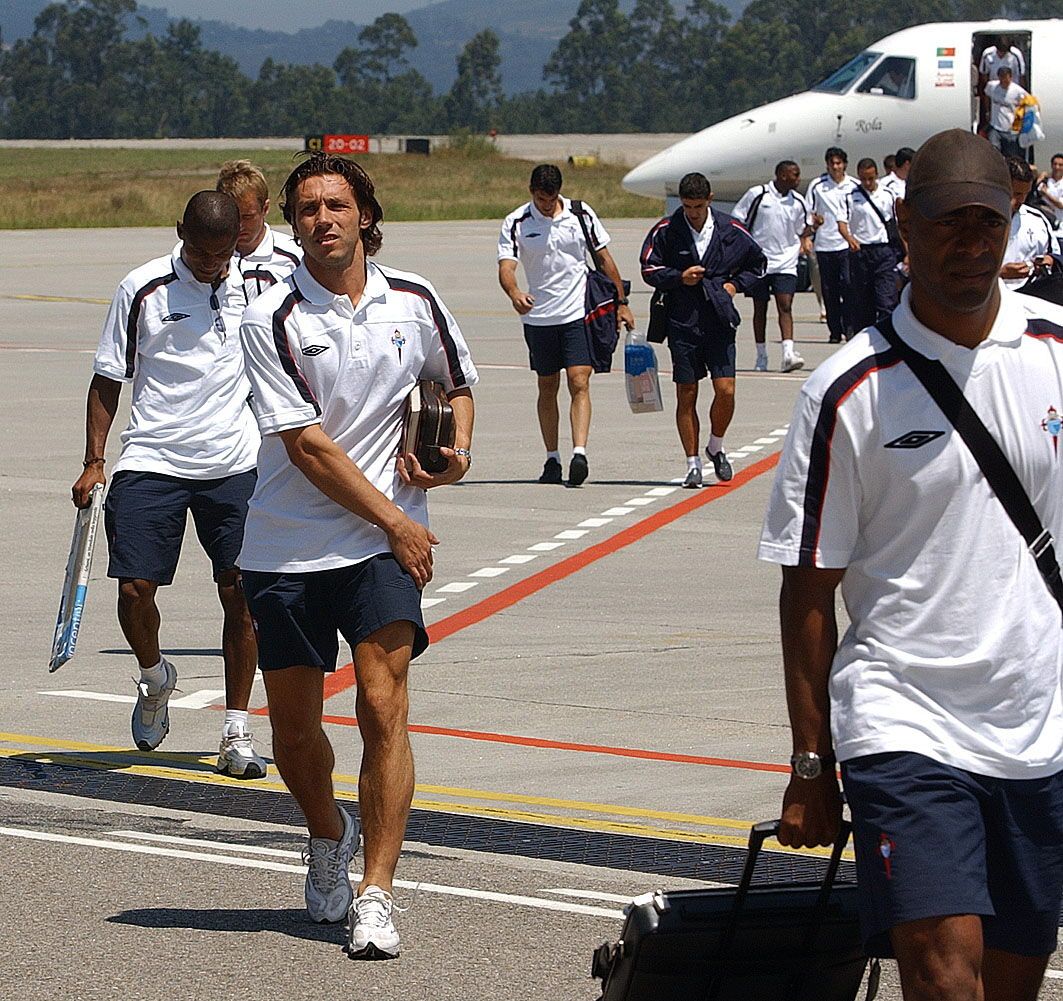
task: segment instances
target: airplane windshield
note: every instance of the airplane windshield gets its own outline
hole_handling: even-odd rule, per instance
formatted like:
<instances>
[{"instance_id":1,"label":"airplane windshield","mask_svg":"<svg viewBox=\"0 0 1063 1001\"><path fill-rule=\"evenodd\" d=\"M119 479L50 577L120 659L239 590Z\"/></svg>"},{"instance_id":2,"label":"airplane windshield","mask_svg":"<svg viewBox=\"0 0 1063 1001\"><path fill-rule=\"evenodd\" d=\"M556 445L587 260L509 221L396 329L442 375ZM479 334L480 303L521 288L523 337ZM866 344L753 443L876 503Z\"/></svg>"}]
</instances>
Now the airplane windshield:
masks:
<instances>
[{"instance_id":1,"label":"airplane windshield","mask_svg":"<svg viewBox=\"0 0 1063 1001\"><path fill-rule=\"evenodd\" d=\"M840 94L847 90L854 81L876 60L880 57L881 53L867 50L857 55L822 82L810 88L814 91Z\"/></svg>"}]
</instances>

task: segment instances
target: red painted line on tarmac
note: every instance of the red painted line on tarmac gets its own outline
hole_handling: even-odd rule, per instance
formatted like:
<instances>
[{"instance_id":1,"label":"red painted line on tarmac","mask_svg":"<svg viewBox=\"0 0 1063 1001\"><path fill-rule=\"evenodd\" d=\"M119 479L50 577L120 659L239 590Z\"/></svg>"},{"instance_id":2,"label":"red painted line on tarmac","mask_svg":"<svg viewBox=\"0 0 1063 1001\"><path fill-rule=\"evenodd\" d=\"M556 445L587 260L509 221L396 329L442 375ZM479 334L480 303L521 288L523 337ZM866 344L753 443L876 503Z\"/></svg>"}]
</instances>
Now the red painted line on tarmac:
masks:
<instances>
[{"instance_id":1,"label":"red painted line on tarmac","mask_svg":"<svg viewBox=\"0 0 1063 1001\"><path fill-rule=\"evenodd\" d=\"M730 482L703 489L668 507L657 511L616 534L573 555L429 626L427 630L431 643L438 642L470 626L475 625L595 562L628 546L709 503L720 500L776 466L782 453L776 452L739 471ZM353 665L348 664L325 678L325 699L339 694L355 684ZM267 715L265 707L251 711L253 715ZM530 741L534 738L513 738L513 742ZM699 763L710 763L717 759L698 759ZM636 756L651 755L657 752L637 752ZM454 731L455 735L475 731ZM614 750L601 753L620 753Z\"/></svg>"}]
</instances>

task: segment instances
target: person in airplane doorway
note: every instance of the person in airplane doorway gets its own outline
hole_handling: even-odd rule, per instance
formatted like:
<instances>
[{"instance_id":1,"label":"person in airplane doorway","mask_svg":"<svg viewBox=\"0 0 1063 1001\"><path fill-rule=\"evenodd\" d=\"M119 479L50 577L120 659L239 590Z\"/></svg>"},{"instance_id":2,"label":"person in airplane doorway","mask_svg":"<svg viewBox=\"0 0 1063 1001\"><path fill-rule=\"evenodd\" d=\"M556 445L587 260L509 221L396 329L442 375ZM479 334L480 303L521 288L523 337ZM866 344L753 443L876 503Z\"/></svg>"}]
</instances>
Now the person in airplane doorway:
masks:
<instances>
[{"instance_id":1,"label":"person in airplane doorway","mask_svg":"<svg viewBox=\"0 0 1063 1001\"><path fill-rule=\"evenodd\" d=\"M131 722L133 741L144 752L157 748L169 731L168 701L177 684L177 669L160 651L160 614L156 602L157 589L173 583L189 511L202 546L210 558L223 614L222 647L227 700L217 770L243 778L263 778L268 766L253 746L247 711L257 663L256 643L237 568L249 498L255 486L259 433L247 401L250 390L237 331L246 300L233 255L240 227L239 206L229 194L203 190L191 198L177 227L179 242L171 254L136 268L119 283L96 352L88 394L84 470L71 489L76 507L87 506L94 485L104 482L105 444L117 410L122 383L131 383L132 410L106 500L105 524L109 553L108 575L118 579L118 621L141 670Z\"/></svg>"},{"instance_id":2,"label":"person in airplane doorway","mask_svg":"<svg viewBox=\"0 0 1063 1001\"><path fill-rule=\"evenodd\" d=\"M850 284L853 304L852 311L854 327L861 330L892 311L897 301L896 265L897 253L891 245L888 224L894 220L894 194L877 182L877 166L872 158L864 158L857 163L857 171L860 182L859 187L846 196L846 216L837 223L850 248Z\"/></svg>"},{"instance_id":3,"label":"person in airplane doorway","mask_svg":"<svg viewBox=\"0 0 1063 1001\"><path fill-rule=\"evenodd\" d=\"M745 294L754 300L753 327L757 354L755 371L768 371L768 357L766 339L767 315L769 298L774 295L778 316L782 353L781 372L792 372L804 366L804 359L794 350L792 305L797 286L797 264L800 253L811 254L811 217L804 199L796 189L800 181L800 167L794 160L782 160L776 166L772 183L752 186L736 204L732 215L745 225L753 238L764 252L767 260L767 273Z\"/></svg>"},{"instance_id":4,"label":"person in airplane doorway","mask_svg":"<svg viewBox=\"0 0 1063 1001\"><path fill-rule=\"evenodd\" d=\"M840 343L852 334L849 247L836 225L845 212L845 197L858 185L858 181L846 173L848 155L840 147L829 147L825 153L826 171L811 183L806 194L806 201L811 212L815 231L814 248L819 269L830 343Z\"/></svg>"},{"instance_id":5,"label":"person in airplane doorway","mask_svg":"<svg viewBox=\"0 0 1063 1001\"><path fill-rule=\"evenodd\" d=\"M987 84L986 93L990 107L990 112L987 133L988 140L1004 156L1023 157L1023 151L1018 141L1018 134L1012 127L1016 111L1023 99L1030 96L1027 91L1014 82L1011 67L1002 64L997 71L997 79Z\"/></svg>"},{"instance_id":6,"label":"person in airplane doorway","mask_svg":"<svg viewBox=\"0 0 1063 1001\"><path fill-rule=\"evenodd\" d=\"M1063 465L1057 452L1063 391L1063 308L1009 291L998 278L1011 216L1011 181L1005 162L983 138L961 128L934 135L917 151L897 218L910 250L911 280L891 318L863 331L819 367L801 388L765 517L758 556L782 567L780 619L785 686L792 733L791 776L783 798L779 841L791 847L823 846L837 839L842 812L837 763L852 817L862 933L868 955L897 957L904 1001L1036 1001L1048 960L1057 947L1063 873L1063 589L1052 539L1063 534ZM1014 472L1017 486L1007 491L992 486L982 468ZM1018 528L1011 512L1026 499L1035 524ZM840 637L836 613L839 586L850 622ZM976 416L952 424L962 403Z\"/></svg>"},{"instance_id":7,"label":"person in airplane doorway","mask_svg":"<svg viewBox=\"0 0 1063 1001\"><path fill-rule=\"evenodd\" d=\"M347 950L352 959L389 959L400 953L391 892L414 790L414 764L408 736L408 667L429 645L421 610L421 591L432 578L433 548L439 541L429 528L426 490L460 480L470 468L476 371L458 325L429 282L417 275L386 268L370 260L382 246L381 211L372 180L358 163L320 152L299 163L284 184L282 209L305 253L300 267L248 306L240 330L262 438L259 484L251 500L239 563L257 632L278 769L307 821L305 903L312 921L349 921ZM348 876L349 861L359 847L359 821L337 804L333 790L334 751L321 726L325 675L337 667L339 631L353 651L357 719L364 748L359 780L359 818L364 831L364 873L354 895ZM405 403L421 378L442 383L455 417L455 447L442 449L447 469L429 475L412 453L400 454Z\"/></svg>"},{"instance_id":8,"label":"person in airplane doorway","mask_svg":"<svg viewBox=\"0 0 1063 1001\"><path fill-rule=\"evenodd\" d=\"M266 221L270 206L267 182L263 172L247 159L223 162L215 188L229 194L239 203L241 224L236 249L239 270L243 278L246 302L249 302L295 269L302 259L302 253L297 243L290 237L273 229Z\"/></svg>"},{"instance_id":9,"label":"person in airplane doorway","mask_svg":"<svg viewBox=\"0 0 1063 1001\"><path fill-rule=\"evenodd\" d=\"M634 329L634 320L618 268L607 247L611 239L589 203L580 202L581 216L576 214L574 202L561 196L562 172L552 164L540 164L533 169L529 185L531 199L507 215L502 224L497 252L499 282L516 312L522 317L524 336L529 349L530 367L536 372L538 388L537 415L547 457L538 482L557 485L564 482L559 449L559 422L558 399L561 370L565 372L570 399L569 414L573 447L566 484L578 488L589 476L587 452L591 418L590 382L593 371L593 360L584 322L588 255L596 254L603 270L617 287L617 322L628 330ZM528 291L520 289L516 273L518 261L523 265Z\"/></svg>"},{"instance_id":10,"label":"person in airplane doorway","mask_svg":"<svg viewBox=\"0 0 1063 1001\"><path fill-rule=\"evenodd\" d=\"M688 464L683 486L695 490L703 486L702 462L699 454L700 428L697 407L699 381L710 375L715 396L709 411L710 435L705 451L720 482L731 481L734 472L724 449L724 436L732 419L735 405L735 337L740 318L732 300L739 291L749 291L764 275L767 262L764 253L737 219L711 209L712 191L705 175L695 172L682 177L678 190L681 206L670 216L658 221L645 238L640 256L642 278L652 287L666 293L667 337L677 395L676 424Z\"/></svg>"}]
</instances>

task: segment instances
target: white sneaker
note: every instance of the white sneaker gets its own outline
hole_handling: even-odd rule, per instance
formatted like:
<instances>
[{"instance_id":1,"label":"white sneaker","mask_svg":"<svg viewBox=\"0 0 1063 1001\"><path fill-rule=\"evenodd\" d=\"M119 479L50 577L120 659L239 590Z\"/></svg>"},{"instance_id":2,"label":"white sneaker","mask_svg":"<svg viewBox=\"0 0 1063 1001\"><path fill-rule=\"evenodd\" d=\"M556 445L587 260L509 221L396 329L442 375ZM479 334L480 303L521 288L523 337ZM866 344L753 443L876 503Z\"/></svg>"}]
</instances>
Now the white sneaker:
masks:
<instances>
[{"instance_id":1,"label":"white sneaker","mask_svg":"<svg viewBox=\"0 0 1063 1001\"><path fill-rule=\"evenodd\" d=\"M373 960L398 958L400 949L400 938L392 919L394 904L391 894L374 885L369 885L352 903L349 915L349 934L347 952L350 958Z\"/></svg>"},{"instance_id":2,"label":"white sneaker","mask_svg":"<svg viewBox=\"0 0 1063 1001\"><path fill-rule=\"evenodd\" d=\"M151 751L158 747L166 736L169 729L168 699L176 687L177 673L173 665L163 657L162 662L166 670L166 680L156 689L143 680L137 681L137 698L131 718L132 737L137 748L143 751Z\"/></svg>"},{"instance_id":3,"label":"white sneaker","mask_svg":"<svg viewBox=\"0 0 1063 1001\"><path fill-rule=\"evenodd\" d=\"M768 372L768 360L766 355L758 357L755 363L754 371L761 372Z\"/></svg>"},{"instance_id":4,"label":"white sneaker","mask_svg":"<svg viewBox=\"0 0 1063 1001\"><path fill-rule=\"evenodd\" d=\"M344 824L344 832L339 842L324 838L310 838L302 853L303 862L309 866L305 885L306 908L311 919L316 922L341 922L351 905L354 896L348 875L348 865L359 848L360 824L342 808L338 808Z\"/></svg>"},{"instance_id":5,"label":"white sneaker","mask_svg":"<svg viewBox=\"0 0 1063 1001\"><path fill-rule=\"evenodd\" d=\"M267 762L254 750L251 732L241 729L223 732L216 768L218 772L239 778L256 779L263 778L267 771Z\"/></svg>"},{"instance_id":6,"label":"white sneaker","mask_svg":"<svg viewBox=\"0 0 1063 1001\"><path fill-rule=\"evenodd\" d=\"M791 355L784 357L781 368L782 373L786 373L799 370L804 366L804 358L795 352Z\"/></svg>"}]
</instances>

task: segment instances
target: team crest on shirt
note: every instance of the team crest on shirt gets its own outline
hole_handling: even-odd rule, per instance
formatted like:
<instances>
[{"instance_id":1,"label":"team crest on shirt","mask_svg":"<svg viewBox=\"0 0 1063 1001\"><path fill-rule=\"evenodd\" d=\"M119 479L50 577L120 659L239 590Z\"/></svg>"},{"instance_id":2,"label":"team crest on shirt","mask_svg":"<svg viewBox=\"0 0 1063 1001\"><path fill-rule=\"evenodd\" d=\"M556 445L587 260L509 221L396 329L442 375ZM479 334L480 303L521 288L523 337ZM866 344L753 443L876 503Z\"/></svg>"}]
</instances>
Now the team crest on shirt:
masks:
<instances>
[{"instance_id":1,"label":"team crest on shirt","mask_svg":"<svg viewBox=\"0 0 1063 1001\"><path fill-rule=\"evenodd\" d=\"M189 318L189 314L178 312L174 312L162 317L161 322L165 323L170 322L175 322Z\"/></svg>"},{"instance_id":2,"label":"team crest on shirt","mask_svg":"<svg viewBox=\"0 0 1063 1001\"><path fill-rule=\"evenodd\" d=\"M1040 427L1050 435L1052 442L1054 454L1058 456L1058 448L1059 438L1063 430L1063 418L1057 411L1055 407L1049 405L1046 417L1041 420Z\"/></svg>"}]
</instances>

